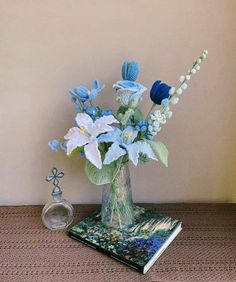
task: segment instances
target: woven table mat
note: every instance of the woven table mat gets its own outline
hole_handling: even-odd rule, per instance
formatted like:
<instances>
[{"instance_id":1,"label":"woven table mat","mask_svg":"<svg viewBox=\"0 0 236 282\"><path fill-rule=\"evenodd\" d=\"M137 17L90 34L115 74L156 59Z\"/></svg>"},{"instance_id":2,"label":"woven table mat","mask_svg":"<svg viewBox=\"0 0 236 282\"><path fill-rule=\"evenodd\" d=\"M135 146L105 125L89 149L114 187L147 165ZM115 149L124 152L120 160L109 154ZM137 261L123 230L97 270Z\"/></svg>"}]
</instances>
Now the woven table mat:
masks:
<instances>
[{"instance_id":1,"label":"woven table mat","mask_svg":"<svg viewBox=\"0 0 236 282\"><path fill-rule=\"evenodd\" d=\"M50 231L43 227L41 220L41 214L42 206L0 207L0 282L15 281L67 281L71 282L78 281L123 281L132 282L151 281L236 281L236 204L146 204L146 206L182 220L183 224L183 229L177 237L148 272L144 275L88 247L69 238L64 231ZM99 207L96 205L75 205L76 215L75 222L89 214Z\"/></svg>"}]
</instances>

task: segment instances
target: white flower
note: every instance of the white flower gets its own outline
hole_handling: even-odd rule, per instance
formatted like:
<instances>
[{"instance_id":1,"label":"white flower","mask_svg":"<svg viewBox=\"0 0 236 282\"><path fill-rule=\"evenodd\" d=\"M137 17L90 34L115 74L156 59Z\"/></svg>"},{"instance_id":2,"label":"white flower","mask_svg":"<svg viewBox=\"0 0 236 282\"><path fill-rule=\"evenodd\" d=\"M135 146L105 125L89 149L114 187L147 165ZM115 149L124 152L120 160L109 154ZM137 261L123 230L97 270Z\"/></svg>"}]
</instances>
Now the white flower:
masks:
<instances>
[{"instance_id":1,"label":"white flower","mask_svg":"<svg viewBox=\"0 0 236 282\"><path fill-rule=\"evenodd\" d=\"M175 92L175 87L171 87L171 89L169 91L169 95L173 95Z\"/></svg>"},{"instance_id":2,"label":"white flower","mask_svg":"<svg viewBox=\"0 0 236 282\"><path fill-rule=\"evenodd\" d=\"M186 90L187 88L187 83L183 83L181 86L182 90Z\"/></svg>"},{"instance_id":3,"label":"white flower","mask_svg":"<svg viewBox=\"0 0 236 282\"><path fill-rule=\"evenodd\" d=\"M182 88L178 88L176 91L177 94L180 95L184 92L183 91Z\"/></svg>"},{"instance_id":4,"label":"white flower","mask_svg":"<svg viewBox=\"0 0 236 282\"><path fill-rule=\"evenodd\" d=\"M170 100L171 103L173 104L177 104L179 100L179 98L177 97L172 97Z\"/></svg>"},{"instance_id":5,"label":"white flower","mask_svg":"<svg viewBox=\"0 0 236 282\"><path fill-rule=\"evenodd\" d=\"M88 114L84 113L78 113L75 119L78 127L72 127L64 137L67 141L67 155L70 155L75 148L79 147L84 146L84 152L87 159L95 166L100 169L102 168L102 162L100 152L98 148L97 136L103 133L114 130L109 124L115 123L119 123L112 115L104 116L98 119L94 122Z\"/></svg>"}]
</instances>

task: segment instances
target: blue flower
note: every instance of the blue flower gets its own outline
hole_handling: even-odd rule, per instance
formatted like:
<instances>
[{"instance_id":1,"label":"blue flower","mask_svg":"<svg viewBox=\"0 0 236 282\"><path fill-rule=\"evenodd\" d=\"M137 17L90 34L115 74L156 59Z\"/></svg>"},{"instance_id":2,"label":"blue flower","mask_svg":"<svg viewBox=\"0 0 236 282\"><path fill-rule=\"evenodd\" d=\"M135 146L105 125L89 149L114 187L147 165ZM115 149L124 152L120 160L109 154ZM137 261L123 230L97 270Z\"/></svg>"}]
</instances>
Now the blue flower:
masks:
<instances>
[{"instance_id":1,"label":"blue flower","mask_svg":"<svg viewBox=\"0 0 236 282\"><path fill-rule=\"evenodd\" d=\"M48 142L48 146L49 146L51 150L55 151L59 151L58 150L60 143L58 140L54 139L55 140L51 140Z\"/></svg>"},{"instance_id":2,"label":"blue flower","mask_svg":"<svg viewBox=\"0 0 236 282\"><path fill-rule=\"evenodd\" d=\"M121 81L119 81L114 84L113 87L114 88L116 89L117 100L120 104L120 105L133 108L137 107L141 100L143 92L147 89L145 86L136 82L125 80Z\"/></svg>"},{"instance_id":3,"label":"blue flower","mask_svg":"<svg viewBox=\"0 0 236 282\"><path fill-rule=\"evenodd\" d=\"M147 132L146 135L146 139L151 140L153 139L154 135L153 135L149 132Z\"/></svg>"},{"instance_id":4,"label":"blue flower","mask_svg":"<svg viewBox=\"0 0 236 282\"><path fill-rule=\"evenodd\" d=\"M98 80L94 80L92 83L91 90L83 86L81 86L75 87L70 89L69 92L72 96L74 103L77 99L79 100L83 103L87 101L88 101L92 102L99 94L104 88L104 85L101 85Z\"/></svg>"},{"instance_id":5,"label":"blue flower","mask_svg":"<svg viewBox=\"0 0 236 282\"><path fill-rule=\"evenodd\" d=\"M66 152L67 150L67 146L66 142L62 142L61 144L60 142L60 148L64 151Z\"/></svg>"},{"instance_id":6,"label":"blue flower","mask_svg":"<svg viewBox=\"0 0 236 282\"><path fill-rule=\"evenodd\" d=\"M82 152L79 152L80 157L85 157L85 155L84 151L80 151Z\"/></svg>"},{"instance_id":7,"label":"blue flower","mask_svg":"<svg viewBox=\"0 0 236 282\"><path fill-rule=\"evenodd\" d=\"M95 106L91 106L86 109L86 113L92 117L96 115L97 115L98 111L99 111L97 107Z\"/></svg>"},{"instance_id":8,"label":"blue flower","mask_svg":"<svg viewBox=\"0 0 236 282\"><path fill-rule=\"evenodd\" d=\"M139 66L137 62L135 61L130 61L132 62L125 61L122 66L122 77L124 80L135 81L136 81L138 76L139 70Z\"/></svg>"},{"instance_id":9,"label":"blue flower","mask_svg":"<svg viewBox=\"0 0 236 282\"><path fill-rule=\"evenodd\" d=\"M110 109L104 109L102 112L102 116L105 116L112 115L112 110Z\"/></svg>"},{"instance_id":10,"label":"blue flower","mask_svg":"<svg viewBox=\"0 0 236 282\"><path fill-rule=\"evenodd\" d=\"M157 252L163 244L163 240L157 236L157 234L153 233L155 234L151 235L148 239L140 237L135 239L136 240L131 241L131 244L133 248L137 248L142 250L146 252L150 252L150 254L153 254Z\"/></svg>"},{"instance_id":11,"label":"blue flower","mask_svg":"<svg viewBox=\"0 0 236 282\"><path fill-rule=\"evenodd\" d=\"M163 83L159 80L157 80L153 85L150 92L150 97L152 101L156 104L161 105L163 99L165 99L169 98L169 91L171 87L172 86L166 85L168 84Z\"/></svg>"},{"instance_id":12,"label":"blue flower","mask_svg":"<svg viewBox=\"0 0 236 282\"><path fill-rule=\"evenodd\" d=\"M169 106L170 100L167 98L166 98L162 100L161 105L165 108Z\"/></svg>"},{"instance_id":13,"label":"blue flower","mask_svg":"<svg viewBox=\"0 0 236 282\"><path fill-rule=\"evenodd\" d=\"M106 133L98 137L98 142L105 142L109 143L112 142L112 144L107 152L103 164L109 164L116 160L120 157L128 153L129 158L135 166L138 164L139 158L139 154L142 153L147 155L147 157L152 159L157 160L149 144L141 141L135 142L134 141L137 136L138 132L137 130L130 126L127 126L122 132L119 128L114 128L114 130Z\"/></svg>"},{"instance_id":14,"label":"blue flower","mask_svg":"<svg viewBox=\"0 0 236 282\"><path fill-rule=\"evenodd\" d=\"M140 121L139 121L135 127L136 130L143 132L145 132L147 129L148 124L146 120L142 120Z\"/></svg>"}]
</instances>

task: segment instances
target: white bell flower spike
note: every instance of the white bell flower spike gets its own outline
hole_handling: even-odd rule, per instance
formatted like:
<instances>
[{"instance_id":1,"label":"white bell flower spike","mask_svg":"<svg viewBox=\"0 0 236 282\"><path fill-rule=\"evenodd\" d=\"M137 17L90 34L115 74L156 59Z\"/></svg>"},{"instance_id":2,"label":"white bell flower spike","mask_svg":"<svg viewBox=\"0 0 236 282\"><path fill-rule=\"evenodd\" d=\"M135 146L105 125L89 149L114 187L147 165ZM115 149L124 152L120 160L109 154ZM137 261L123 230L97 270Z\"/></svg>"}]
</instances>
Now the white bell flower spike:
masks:
<instances>
[{"instance_id":1,"label":"white bell flower spike","mask_svg":"<svg viewBox=\"0 0 236 282\"><path fill-rule=\"evenodd\" d=\"M70 155L75 148L79 147L84 146L84 152L87 159L95 166L99 169L103 168L102 167L102 163L101 156L100 152L98 148L97 136L103 133L108 132L114 129L109 125L113 123L119 123L112 115L104 116L98 119L94 122L88 114L84 113L78 113L75 119L78 127L72 127L64 137L67 141L67 155Z\"/></svg>"}]
</instances>

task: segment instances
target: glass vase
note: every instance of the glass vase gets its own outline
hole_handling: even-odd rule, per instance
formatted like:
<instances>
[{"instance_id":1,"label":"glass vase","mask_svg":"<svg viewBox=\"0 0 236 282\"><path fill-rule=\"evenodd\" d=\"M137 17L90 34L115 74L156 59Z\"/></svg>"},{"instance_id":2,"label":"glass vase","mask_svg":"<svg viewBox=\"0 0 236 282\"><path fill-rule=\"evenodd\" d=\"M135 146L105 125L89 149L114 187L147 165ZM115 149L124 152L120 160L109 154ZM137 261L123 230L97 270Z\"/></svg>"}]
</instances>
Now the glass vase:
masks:
<instances>
[{"instance_id":1,"label":"glass vase","mask_svg":"<svg viewBox=\"0 0 236 282\"><path fill-rule=\"evenodd\" d=\"M65 229L71 224L73 220L74 214L73 206L66 200L62 198L62 192L60 188L58 187L54 187L52 192L53 200L48 202L44 207L41 215L43 223L48 229L53 230Z\"/></svg>"},{"instance_id":2,"label":"glass vase","mask_svg":"<svg viewBox=\"0 0 236 282\"><path fill-rule=\"evenodd\" d=\"M130 174L128 164L121 165L121 167L112 183L104 185L103 189L102 200L102 204L101 219L104 226L111 228L120 229L124 229L130 227L134 222L134 217L132 195L131 187Z\"/></svg>"}]
</instances>

